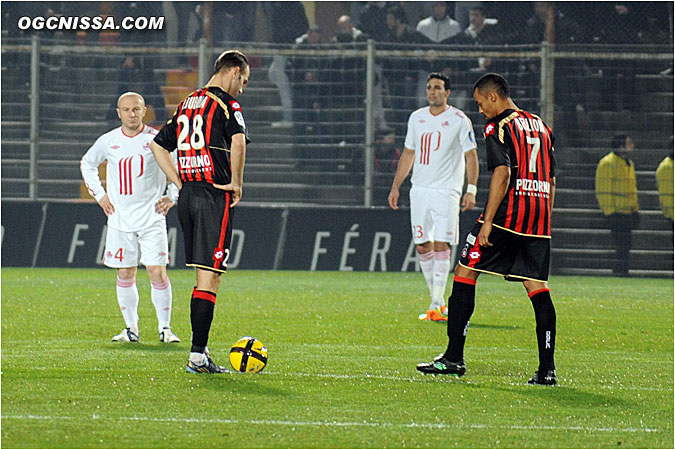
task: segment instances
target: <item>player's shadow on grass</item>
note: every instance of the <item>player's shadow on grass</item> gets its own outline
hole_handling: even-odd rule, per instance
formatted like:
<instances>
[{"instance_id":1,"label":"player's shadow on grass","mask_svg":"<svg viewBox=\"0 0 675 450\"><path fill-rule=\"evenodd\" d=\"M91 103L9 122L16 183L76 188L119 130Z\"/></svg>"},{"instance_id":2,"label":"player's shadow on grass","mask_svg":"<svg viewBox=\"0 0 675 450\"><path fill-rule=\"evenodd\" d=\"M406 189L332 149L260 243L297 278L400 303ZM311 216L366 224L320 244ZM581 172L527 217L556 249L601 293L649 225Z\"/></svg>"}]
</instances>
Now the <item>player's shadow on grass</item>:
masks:
<instances>
[{"instance_id":1,"label":"player's shadow on grass","mask_svg":"<svg viewBox=\"0 0 675 450\"><path fill-rule=\"evenodd\" d=\"M507 392L518 396L523 395L535 398L542 401L548 401L559 405L577 407L592 407L605 408L610 407L633 406L633 404L618 397L594 392L570 386L565 386L564 381L559 380L559 384L553 387L549 386L535 386L526 384L509 386L489 386L496 391Z\"/></svg>"},{"instance_id":2,"label":"player's shadow on grass","mask_svg":"<svg viewBox=\"0 0 675 450\"><path fill-rule=\"evenodd\" d=\"M138 343L121 343L115 342L100 347L105 350L122 351L128 352L132 351L139 352L168 353L182 352L187 354L189 351L189 344L172 344L158 343L149 344L140 342Z\"/></svg>"},{"instance_id":3,"label":"player's shadow on grass","mask_svg":"<svg viewBox=\"0 0 675 450\"><path fill-rule=\"evenodd\" d=\"M241 373L227 373L223 374L195 374L189 375L198 381L201 387L222 393L269 396L270 395L283 397L291 395L289 391L270 386L269 384L277 383L278 378L268 377L263 374Z\"/></svg>"}]
</instances>

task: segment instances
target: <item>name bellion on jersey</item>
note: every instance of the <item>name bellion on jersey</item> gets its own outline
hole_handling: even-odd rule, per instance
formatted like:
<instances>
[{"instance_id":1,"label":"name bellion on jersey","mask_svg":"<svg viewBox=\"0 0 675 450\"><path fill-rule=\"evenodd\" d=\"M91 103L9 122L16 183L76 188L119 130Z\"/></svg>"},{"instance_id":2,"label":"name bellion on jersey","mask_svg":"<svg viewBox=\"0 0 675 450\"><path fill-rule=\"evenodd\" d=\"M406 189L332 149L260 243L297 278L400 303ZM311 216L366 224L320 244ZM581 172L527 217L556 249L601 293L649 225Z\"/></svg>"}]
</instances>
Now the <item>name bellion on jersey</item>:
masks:
<instances>
[{"instance_id":1,"label":"name bellion on jersey","mask_svg":"<svg viewBox=\"0 0 675 450\"><path fill-rule=\"evenodd\" d=\"M517 193L522 193L531 196L544 197L548 198L550 191L551 187L550 182L537 180L525 179L520 178L516 180L516 189Z\"/></svg>"},{"instance_id":2,"label":"name bellion on jersey","mask_svg":"<svg viewBox=\"0 0 675 450\"><path fill-rule=\"evenodd\" d=\"M546 128L542 120L538 119L532 120L520 117L516 117L514 120L515 123L521 131L526 131L530 132L533 131L542 132L546 132Z\"/></svg>"},{"instance_id":3,"label":"name bellion on jersey","mask_svg":"<svg viewBox=\"0 0 675 450\"><path fill-rule=\"evenodd\" d=\"M183 110L194 109L198 109L203 107L206 102L208 98L208 97L204 96L200 96L198 97L191 97L187 99L184 103L182 107Z\"/></svg>"},{"instance_id":4,"label":"name bellion on jersey","mask_svg":"<svg viewBox=\"0 0 675 450\"><path fill-rule=\"evenodd\" d=\"M209 155L200 155L196 156L180 156L179 159L181 170L185 171L189 169L198 168L211 167L211 161Z\"/></svg>"}]
</instances>

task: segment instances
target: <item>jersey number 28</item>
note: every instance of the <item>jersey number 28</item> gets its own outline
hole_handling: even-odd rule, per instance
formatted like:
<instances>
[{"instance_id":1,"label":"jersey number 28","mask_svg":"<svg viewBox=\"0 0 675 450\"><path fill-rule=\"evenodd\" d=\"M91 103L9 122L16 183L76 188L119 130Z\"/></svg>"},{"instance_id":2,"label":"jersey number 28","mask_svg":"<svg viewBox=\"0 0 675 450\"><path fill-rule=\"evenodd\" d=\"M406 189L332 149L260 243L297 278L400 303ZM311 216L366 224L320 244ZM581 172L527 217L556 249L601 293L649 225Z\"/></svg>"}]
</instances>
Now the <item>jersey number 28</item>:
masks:
<instances>
[{"instance_id":1,"label":"jersey number 28","mask_svg":"<svg viewBox=\"0 0 675 450\"><path fill-rule=\"evenodd\" d=\"M201 115L197 114L193 117L191 131L190 133L190 125L188 115L182 114L177 118L177 122L182 126L178 138L177 146L178 150L188 150L192 149L197 150L202 149L205 145L205 141L202 129L203 123L203 119ZM189 142L187 142L188 136L189 134Z\"/></svg>"}]
</instances>

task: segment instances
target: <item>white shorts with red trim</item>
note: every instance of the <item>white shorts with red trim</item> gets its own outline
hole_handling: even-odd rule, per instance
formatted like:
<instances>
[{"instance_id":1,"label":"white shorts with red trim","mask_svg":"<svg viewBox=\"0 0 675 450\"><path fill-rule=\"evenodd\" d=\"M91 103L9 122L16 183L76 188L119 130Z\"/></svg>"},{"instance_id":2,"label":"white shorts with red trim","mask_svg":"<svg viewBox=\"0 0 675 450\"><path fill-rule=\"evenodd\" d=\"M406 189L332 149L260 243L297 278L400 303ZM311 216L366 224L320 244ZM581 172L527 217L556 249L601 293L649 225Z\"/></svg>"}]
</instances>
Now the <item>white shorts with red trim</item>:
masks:
<instances>
[{"instance_id":1,"label":"white shorts with red trim","mask_svg":"<svg viewBox=\"0 0 675 450\"><path fill-rule=\"evenodd\" d=\"M166 223L162 221L146 229L136 232L126 232L108 227L106 237L106 242L103 260L105 266L113 268L126 268L138 266L139 258L139 246L140 248L140 263L146 266L165 266L169 263Z\"/></svg>"},{"instance_id":2,"label":"white shorts with red trim","mask_svg":"<svg viewBox=\"0 0 675 450\"><path fill-rule=\"evenodd\" d=\"M426 188L413 185L410 191L410 206L412 234L415 244L420 244L431 241L438 242L445 242L451 245L457 245L459 241L459 225L460 195L455 190Z\"/></svg>"}]
</instances>

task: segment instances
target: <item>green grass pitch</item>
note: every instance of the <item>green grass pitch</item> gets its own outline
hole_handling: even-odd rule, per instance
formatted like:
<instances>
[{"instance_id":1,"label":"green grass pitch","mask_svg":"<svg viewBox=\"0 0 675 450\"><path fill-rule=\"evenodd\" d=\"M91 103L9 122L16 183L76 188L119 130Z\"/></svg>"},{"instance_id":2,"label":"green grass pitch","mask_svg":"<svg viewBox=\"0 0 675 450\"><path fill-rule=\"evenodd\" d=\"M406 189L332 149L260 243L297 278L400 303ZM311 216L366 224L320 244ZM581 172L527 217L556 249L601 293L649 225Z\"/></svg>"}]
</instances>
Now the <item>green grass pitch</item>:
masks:
<instances>
[{"instance_id":1,"label":"green grass pitch","mask_svg":"<svg viewBox=\"0 0 675 450\"><path fill-rule=\"evenodd\" d=\"M673 280L552 277L550 284L558 316L557 361L559 387L527 386L537 364L533 311L521 285L488 276L481 277L466 348L467 374L462 379L424 376L415 371L415 364L433 357L447 345L445 325L417 321L428 302L422 274L406 273L266 272L233 270L222 279L209 347L216 362L228 366L228 349L240 336L253 335L269 347L269 364L260 374L191 375L184 372L189 348L189 299L194 276L191 270L170 270L174 294L173 329L183 342L175 345L159 344L147 275L139 271L141 344L111 343L110 338L124 327L115 297L115 276L113 270L43 269L3 269L1 273L2 301L2 447L41 448L489 448L673 448Z\"/></svg>"}]
</instances>

